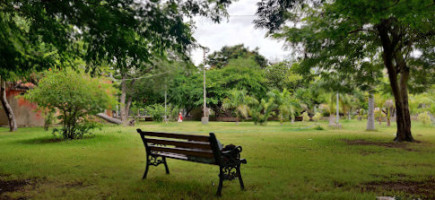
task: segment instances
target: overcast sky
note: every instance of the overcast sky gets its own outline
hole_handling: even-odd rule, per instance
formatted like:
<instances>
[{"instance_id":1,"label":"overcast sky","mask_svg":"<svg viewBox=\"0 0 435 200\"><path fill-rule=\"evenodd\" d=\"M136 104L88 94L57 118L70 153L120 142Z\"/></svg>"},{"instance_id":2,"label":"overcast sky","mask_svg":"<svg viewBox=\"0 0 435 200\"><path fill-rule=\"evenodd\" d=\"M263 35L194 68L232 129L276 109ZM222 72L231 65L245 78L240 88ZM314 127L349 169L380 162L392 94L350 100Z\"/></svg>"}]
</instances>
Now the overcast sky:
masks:
<instances>
[{"instance_id":1,"label":"overcast sky","mask_svg":"<svg viewBox=\"0 0 435 200\"><path fill-rule=\"evenodd\" d=\"M211 20L201 17L193 18L196 23L196 28L194 31L194 36L199 44L210 48L209 54L220 49L224 46L231 46L239 44L243 44L251 50L252 50L259 46L259 52L268 59L273 61L282 60L291 54L283 49L283 42L269 38L265 38L266 30L254 28L253 20L255 19L255 13L257 8L256 4L259 0L240 0L231 4L228 10L230 16L228 20L224 20L219 24L214 24ZM200 64L203 60L203 54L201 49L192 50L192 59L195 64Z\"/></svg>"}]
</instances>

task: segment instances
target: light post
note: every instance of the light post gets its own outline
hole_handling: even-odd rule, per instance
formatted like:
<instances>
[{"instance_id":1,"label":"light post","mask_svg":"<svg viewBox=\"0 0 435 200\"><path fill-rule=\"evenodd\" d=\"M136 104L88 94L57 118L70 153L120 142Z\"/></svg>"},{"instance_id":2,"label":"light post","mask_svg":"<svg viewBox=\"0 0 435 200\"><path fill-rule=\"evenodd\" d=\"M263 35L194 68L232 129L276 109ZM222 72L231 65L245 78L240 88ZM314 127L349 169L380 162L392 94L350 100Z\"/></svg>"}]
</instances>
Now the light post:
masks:
<instances>
[{"instance_id":1,"label":"light post","mask_svg":"<svg viewBox=\"0 0 435 200\"><path fill-rule=\"evenodd\" d=\"M209 50L207 47L203 47L203 63L204 61L203 70L203 105L203 116L201 119L202 124L208 124L209 118L209 116L206 104L206 67L207 69L208 65L206 65L206 54L207 54Z\"/></svg>"}]
</instances>

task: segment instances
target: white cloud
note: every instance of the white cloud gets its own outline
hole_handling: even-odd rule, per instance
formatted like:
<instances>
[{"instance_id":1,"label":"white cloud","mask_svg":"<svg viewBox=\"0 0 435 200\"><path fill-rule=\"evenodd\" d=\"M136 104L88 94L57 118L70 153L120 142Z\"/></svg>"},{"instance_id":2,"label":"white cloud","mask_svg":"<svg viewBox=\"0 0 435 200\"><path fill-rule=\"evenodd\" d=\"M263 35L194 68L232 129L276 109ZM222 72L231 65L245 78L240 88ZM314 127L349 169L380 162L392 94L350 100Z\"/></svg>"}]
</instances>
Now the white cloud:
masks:
<instances>
[{"instance_id":1,"label":"white cloud","mask_svg":"<svg viewBox=\"0 0 435 200\"><path fill-rule=\"evenodd\" d=\"M228 10L230 17L228 21L224 20L219 24L214 24L211 20L201 17L195 17L194 19L197 28L194 31L194 36L199 44L210 48L210 52L218 51L224 46L231 46L239 44L243 44L251 50L257 47L259 48L259 52L268 59L273 61L282 60L288 56L290 52L283 50L283 42L275 40L270 38L266 38L266 29L256 29L253 23L257 6L256 4L259 0L240 0L240 1L233 3ZM201 49L195 49L192 53L192 59L195 64L200 64L203 60L203 53Z\"/></svg>"}]
</instances>

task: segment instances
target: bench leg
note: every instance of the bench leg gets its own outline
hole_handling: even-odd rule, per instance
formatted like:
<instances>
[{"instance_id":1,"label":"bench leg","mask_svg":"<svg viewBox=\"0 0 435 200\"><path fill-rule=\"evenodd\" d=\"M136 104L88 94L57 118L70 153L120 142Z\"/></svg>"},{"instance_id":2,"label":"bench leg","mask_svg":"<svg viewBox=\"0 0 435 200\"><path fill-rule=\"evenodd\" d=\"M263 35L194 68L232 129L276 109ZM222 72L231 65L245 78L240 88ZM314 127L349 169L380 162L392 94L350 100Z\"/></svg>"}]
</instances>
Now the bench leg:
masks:
<instances>
[{"instance_id":1,"label":"bench leg","mask_svg":"<svg viewBox=\"0 0 435 200\"><path fill-rule=\"evenodd\" d=\"M223 183L223 177L224 179L222 169L221 167L219 177L219 182L218 189L216 194L219 198L221 195L221 194Z\"/></svg>"},{"instance_id":2,"label":"bench leg","mask_svg":"<svg viewBox=\"0 0 435 200\"><path fill-rule=\"evenodd\" d=\"M149 168L149 161L147 158L147 162L144 174L143 175L142 179L146 179Z\"/></svg>"},{"instance_id":3,"label":"bench leg","mask_svg":"<svg viewBox=\"0 0 435 200\"><path fill-rule=\"evenodd\" d=\"M166 160L166 157L163 157L164 164L166 172L166 174L169 174L170 173L169 170Z\"/></svg>"},{"instance_id":4,"label":"bench leg","mask_svg":"<svg viewBox=\"0 0 435 200\"><path fill-rule=\"evenodd\" d=\"M237 167L237 172L240 185L241 189L244 190L245 189L241 174L240 169L240 163Z\"/></svg>"}]
</instances>

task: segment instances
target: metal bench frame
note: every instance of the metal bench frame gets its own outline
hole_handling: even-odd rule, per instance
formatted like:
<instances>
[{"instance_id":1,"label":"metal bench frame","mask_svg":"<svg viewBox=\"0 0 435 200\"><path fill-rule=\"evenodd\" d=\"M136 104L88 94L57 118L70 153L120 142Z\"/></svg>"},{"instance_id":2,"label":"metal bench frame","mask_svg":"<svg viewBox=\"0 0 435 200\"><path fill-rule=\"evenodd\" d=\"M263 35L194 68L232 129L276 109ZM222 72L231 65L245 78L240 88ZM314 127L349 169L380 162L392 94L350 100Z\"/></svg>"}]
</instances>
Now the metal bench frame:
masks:
<instances>
[{"instance_id":1,"label":"metal bench frame","mask_svg":"<svg viewBox=\"0 0 435 200\"><path fill-rule=\"evenodd\" d=\"M220 197L224 180L231 180L238 178L242 190L245 190L240 170L240 166L247 163L245 159L240 159L240 152L242 152L242 147L238 146L230 150L222 151L219 147L215 134L211 133L207 136L156 132L147 132L137 129L137 131L140 135L145 147L147 158L145 170L142 179L146 179L148 172L150 166L157 166L161 164L165 165L166 174L170 174L166 158L169 158L214 165L218 165L220 169L219 172L219 183L216 195ZM211 162L209 162L202 160L189 159L192 157L197 157L207 159ZM176 146L174 147L168 147L165 145Z\"/></svg>"}]
</instances>

